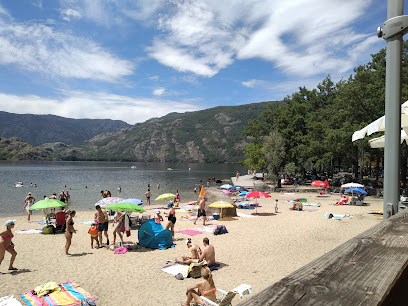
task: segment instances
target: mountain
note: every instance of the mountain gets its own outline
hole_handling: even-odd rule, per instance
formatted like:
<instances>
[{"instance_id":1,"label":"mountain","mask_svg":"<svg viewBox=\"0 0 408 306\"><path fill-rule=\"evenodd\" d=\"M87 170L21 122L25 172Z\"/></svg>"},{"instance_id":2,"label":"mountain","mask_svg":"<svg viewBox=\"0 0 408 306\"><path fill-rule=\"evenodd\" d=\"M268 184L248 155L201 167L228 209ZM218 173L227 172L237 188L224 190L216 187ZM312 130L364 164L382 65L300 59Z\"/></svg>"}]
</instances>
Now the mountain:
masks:
<instances>
[{"instance_id":1,"label":"mountain","mask_svg":"<svg viewBox=\"0 0 408 306\"><path fill-rule=\"evenodd\" d=\"M51 153L43 149L34 147L27 143L16 137L8 138L0 137L0 160L43 160L51 158Z\"/></svg>"},{"instance_id":2,"label":"mountain","mask_svg":"<svg viewBox=\"0 0 408 306\"><path fill-rule=\"evenodd\" d=\"M54 158L68 160L101 160L124 161L197 162L240 162L244 157L242 149L248 141L241 135L249 120L258 118L266 105L272 102L262 102L236 106L222 106L194 112L178 113L171 113L159 118L154 118L115 133L103 134L77 145L49 144L41 146L54 154Z\"/></svg>"},{"instance_id":3,"label":"mountain","mask_svg":"<svg viewBox=\"0 0 408 306\"><path fill-rule=\"evenodd\" d=\"M80 143L102 133L116 132L122 129L132 126L120 120L100 119L75 119L65 118L53 115L16 114L0 111L0 137L17 137L31 144L31 145L36 146L46 143L57 142L61 142L68 144Z\"/></svg>"}]
</instances>

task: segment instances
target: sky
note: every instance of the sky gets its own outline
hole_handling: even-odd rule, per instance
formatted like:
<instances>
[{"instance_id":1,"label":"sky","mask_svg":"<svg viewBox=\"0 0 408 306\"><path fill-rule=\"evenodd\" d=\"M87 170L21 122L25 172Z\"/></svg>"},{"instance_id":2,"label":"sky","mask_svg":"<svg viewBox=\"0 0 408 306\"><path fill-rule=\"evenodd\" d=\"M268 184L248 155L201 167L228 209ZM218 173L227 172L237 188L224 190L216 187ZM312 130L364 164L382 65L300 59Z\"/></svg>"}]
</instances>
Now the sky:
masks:
<instances>
[{"instance_id":1,"label":"sky","mask_svg":"<svg viewBox=\"0 0 408 306\"><path fill-rule=\"evenodd\" d=\"M303 87L314 89L328 74L336 82L351 75L355 67L368 62L373 54L386 47L386 42L376 37L376 29L386 21L386 0L289 0L182 0L0 0L0 111L23 114L51 114L71 118L114 119L133 124L174 112L194 111L219 106L232 106L267 101L281 100Z\"/></svg>"}]
</instances>

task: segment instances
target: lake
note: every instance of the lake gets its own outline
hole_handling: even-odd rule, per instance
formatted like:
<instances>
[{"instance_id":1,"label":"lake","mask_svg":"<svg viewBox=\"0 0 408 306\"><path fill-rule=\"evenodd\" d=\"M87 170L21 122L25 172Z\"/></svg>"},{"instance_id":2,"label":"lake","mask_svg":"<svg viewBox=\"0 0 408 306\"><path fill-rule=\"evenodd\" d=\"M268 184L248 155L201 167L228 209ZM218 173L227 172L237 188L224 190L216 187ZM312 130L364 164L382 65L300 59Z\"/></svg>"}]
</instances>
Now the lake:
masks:
<instances>
[{"instance_id":1,"label":"lake","mask_svg":"<svg viewBox=\"0 0 408 306\"><path fill-rule=\"evenodd\" d=\"M145 202L144 194L147 190L147 185L151 184L152 199L154 200L159 194L170 192L175 194L178 187L182 203L183 202L197 199L201 184L207 185L207 179L214 177L218 179L230 179L238 171L243 174L247 171L245 167L235 164L154 163L138 162L133 163L117 162L74 162L52 161L0 161L0 215L19 215L23 214L24 199L28 192L32 192L37 201L43 199L45 195L50 196L53 192L58 194L63 190L69 190L71 196L70 209L77 210L85 210L94 209L94 205L101 197L100 190L110 190L113 196L119 196L123 198L139 198ZM19 181L24 182L24 187L18 188L12 187ZM121 185L122 191L120 195L116 189ZM197 195L193 192L195 185L198 190ZM29 187L30 183L37 184L37 187ZM210 186L216 186L215 182L211 181ZM160 183L160 189L157 191L157 183ZM166 170L170 167L174 170ZM130 168L136 165L135 169Z\"/></svg>"}]
</instances>

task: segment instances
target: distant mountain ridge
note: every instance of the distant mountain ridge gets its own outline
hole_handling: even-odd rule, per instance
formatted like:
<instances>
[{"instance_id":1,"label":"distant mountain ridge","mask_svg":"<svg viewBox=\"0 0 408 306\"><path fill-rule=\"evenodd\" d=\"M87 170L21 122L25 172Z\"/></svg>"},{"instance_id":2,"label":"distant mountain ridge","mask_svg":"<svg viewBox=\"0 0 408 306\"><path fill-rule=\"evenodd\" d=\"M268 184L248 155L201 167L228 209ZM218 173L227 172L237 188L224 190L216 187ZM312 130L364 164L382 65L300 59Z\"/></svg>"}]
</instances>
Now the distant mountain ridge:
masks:
<instances>
[{"instance_id":1,"label":"distant mountain ridge","mask_svg":"<svg viewBox=\"0 0 408 306\"><path fill-rule=\"evenodd\" d=\"M178 113L171 113L159 118L154 118L115 133L97 135L93 138L77 145L65 145L60 143L44 145L40 147L52 153L55 159L74 160L95 160L128 161L193 162L230 162L235 163L244 159L243 148L247 142L242 133L249 120L258 118L266 105L274 102L262 102L236 106L221 106L194 112Z\"/></svg>"},{"instance_id":2,"label":"distant mountain ridge","mask_svg":"<svg viewBox=\"0 0 408 306\"><path fill-rule=\"evenodd\" d=\"M51 115L16 114L0 111L0 137L5 137L9 138L16 137L34 146L38 146L42 144L54 142L62 142L66 144L71 144L80 143L102 133L107 133L116 132L124 128L132 127L124 121L107 119L74 119Z\"/></svg>"}]
</instances>

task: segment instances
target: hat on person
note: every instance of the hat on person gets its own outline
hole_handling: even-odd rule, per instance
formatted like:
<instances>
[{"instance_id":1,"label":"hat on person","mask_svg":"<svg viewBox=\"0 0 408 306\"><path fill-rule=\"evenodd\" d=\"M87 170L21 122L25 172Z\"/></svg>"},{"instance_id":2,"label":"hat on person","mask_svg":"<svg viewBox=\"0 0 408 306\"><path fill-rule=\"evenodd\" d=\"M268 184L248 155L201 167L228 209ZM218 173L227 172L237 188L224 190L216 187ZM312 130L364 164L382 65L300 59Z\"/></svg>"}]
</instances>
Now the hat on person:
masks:
<instances>
[{"instance_id":1,"label":"hat on person","mask_svg":"<svg viewBox=\"0 0 408 306\"><path fill-rule=\"evenodd\" d=\"M173 202L169 202L167 205L167 207L173 206Z\"/></svg>"},{"instance_id":2,"label":"hat on person","mask_svg":"<svg viewBox=\"0 0 408 306\"><path fill-rule=\"evenodd\" d=\"M155 212L156 214L160 214L160 210L158 209L156 209Z\"/></svg>"},{"instance_id":3,"label":"hat on person","mask_svg":"<svg viewBox=\"0 0 408 306\"><path fill-rule=\"evenodd\" d=\"M28 195L31 195L31 192L28 192Z\"/></svg>"},{"instance_id":4,"label":"hat on person","mask_svg":"<svg viewBox=\"0 0 408 306\"><path fill-rule=\"evenodd\" d=\"M5 226L8 227L11 225L15 224L16 220L9 219L9 221L8 219L5 223Z\"/></svg>"}]
</instances>

